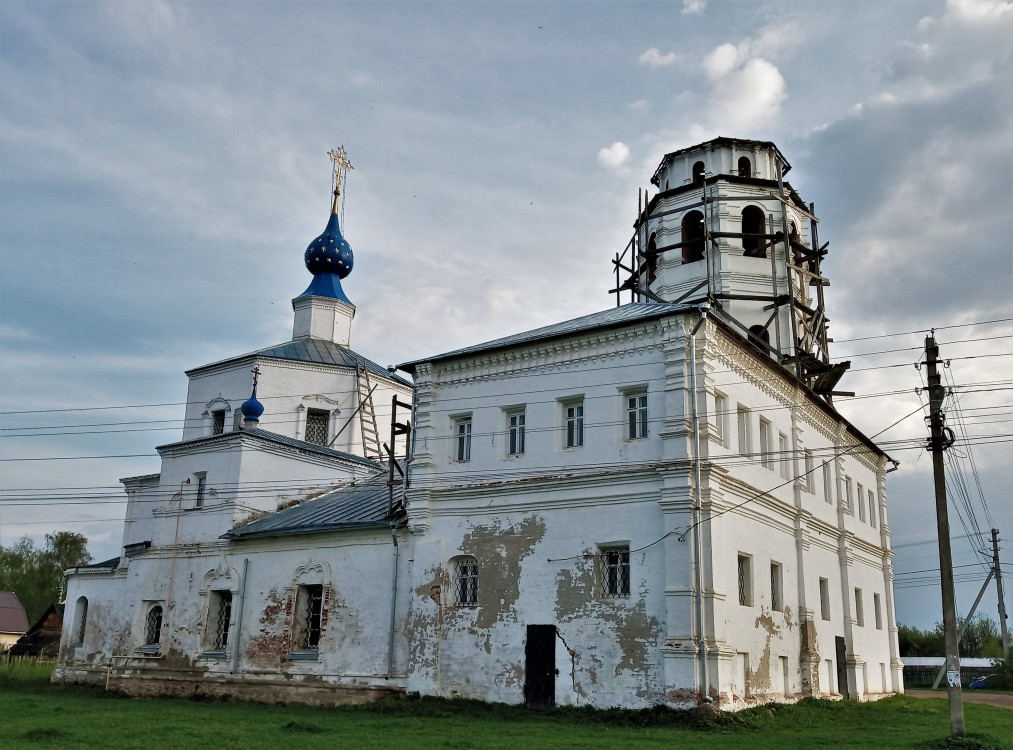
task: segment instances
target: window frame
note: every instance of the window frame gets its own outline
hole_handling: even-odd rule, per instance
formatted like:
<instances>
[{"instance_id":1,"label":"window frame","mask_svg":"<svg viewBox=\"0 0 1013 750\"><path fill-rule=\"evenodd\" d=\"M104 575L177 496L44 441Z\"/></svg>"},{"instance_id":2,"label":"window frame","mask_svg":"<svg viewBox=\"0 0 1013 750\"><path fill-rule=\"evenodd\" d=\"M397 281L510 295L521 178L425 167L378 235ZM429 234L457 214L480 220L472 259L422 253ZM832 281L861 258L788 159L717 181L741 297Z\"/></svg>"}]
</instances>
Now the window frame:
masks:
<instances>
[{"instance_id":1,"label":"window frame","mask_svg":"<svg viewBox=\"0 0 1013 750\"><path fill-rule=\"evenodd\" d=\"M584 400L580 398L562 402L563 427L564 439L564 448L569 449L583 447L584 443Z\"/></svg>"},{"instance_id":2,"label":"window frame","mask_svg":"<svg viewBox=\"0 0 1013 750\"><path fill-rule=\"evenodd\" d=\"M72 632L74 639L72 645L77 646L84 645L87 628L89 601L86 596L79 596L76 602L74 617L74 628Z\"/></svg>"},{"instance_id":3,"label":"window frame","mask_svg":"<svg viewBox=\"0 0 1013 750\"><path fill-rule=\"evenodd\" d=\"M866 512L864 492L865 489L862 483L858 482L856 485L855 495L856 493L859 519L862 523L866 521Z\"/></svg>"},{"instance_id":4,"label":"window frame","mask_svg":"<svg viewBox=\"0 0 1013 750\"><path fill-rule=\"evenodd\" d=\"M161 641L162 631L164 624L164 608L161 602L151 602L147 608L144 621L144 629L143 646L148 649L155 651L159 650Z\"/></svg>"},{"instance_id":5,"label":"window frame","mask_svg":"<svg viewBox=\"0 0 1013 750\"><path fill-rule=\"evenodd\" d=\"M513 408L505 410L507 427L507 450L508 456L520 456L525 453L526 423L526 410L523 408Z\"/></svg>"},{"instance_id":6,"label":"window frame","mask_svg":"<svg viewBox=\"0 0 1013 750\"><path fill-rule=\"evenodd\" d=\"M233 622L233 610L235 602L234 592L230 589L211 589L209 592L207 620L205 628L205 635L206 651L213 653L226 653L228 650Z\"/></svg>"},{"instance_id":7,"label":"window frame","mask_svg":"<svg viewBox=\"0 0 1013 750\"><path fill-rule=\"evenodd\" d=\"M855 609L855 617L854 619L857 626L864 627L865 622L864 611L863 590L859 587L854 587Z\"/></svg>"},{"instance_id":8,"label":"window frame","mask_svg":"<svg viewBox=\"0 0 1013 750\"><path fill-rule=\"evenodd\" d=\"M772 451L773 426L771 421L760 415L759 420L759 440L760 462L763 467L769 470L774 470L774 465Z\"/></svg>"},{"instance_id":9,"label":"window frame","mask_svg":"<svg viewBox=\"0 0 1013 750\"><path fill-rule=\"evenodd\" d=\"M224 434L225 430L226 410L224 408L211 410L211 435L214 436Z\"/></svg>"},{"instance_id":10,"label":"window frame","mask_svg":"<svg viewBox=\"0 0 1013 750\"><path fill-rule=\"evenodd\" d=\"M874 617L875 629L882 630L882 604L880 594L873 592Z\"/></svg>"},{"instance_id":11,"label":"window frame","mask_svg":"<svg viewBox=\"0 0 1013 750\"><path fill-rule=\"evenodd\" d=\"M644 389L636 389L623 392L625 420L624 432L626 441L645 439L649 437L649 408L648 391Z\"/></svg>"},{"instance_id":12,"label":"window frame","mask_svg":"<svg viewBox=\"0 0 1013 750\"><path fill-rule=\"evenodd\" d=\"M869 509L869 521L872 528L878 528L878 505L876 501L876 495L873 489L867 489L867 497Z\"/></svg>"},{"instance_id":13,"label":"window frame","mask_svg":"<svg viewBox=\"0 0 1013 750\"><path fill-rule=\"evenodd\" d=\"M597 560L598 564L598 587L599 599L606 601L612 601L622 599L628 599L631 595L631 571L630 548L628 544L611 543L598 546Z\"/></svg>"},{"instance_id":14,"label":"window frame","mask_svg":"<svg viewBox=\"0 0 1013 750\"><path fill-rule=\"evenodd\" d=\"M194 505L194 509L199 509L204 507L207 491L206 472L195 472L194 476L196 480L196 485Z\"/></svg>"},{"instance_id":15,"label":"window frame","mask_svg":"<svg viewBox=\"0 0 1013 750\"><path fill-rule=\"evenodd\" d=\"M822 465L822 469L824 489L824 499L827 504L834 505L834 485L833 470L829 461L825 461Z\"/></svg>"},{"instance_id":16,"label":"window frame","mask_svg":"<svg viewBox=\"0 0 1013 750\"><path fill-rule=\"evenodd\" d=\"M471 461L472 443L473 419L472 414L456 416L453 420L454 442L454 461L460 463L466 463Z\"/></svg>"},{"instance_id":17,"label":"window frame","mask_svg":"<svg viewBox=\"0 0 1013 750\"><path fill-rule=\"evenodd\" d=\"M752 607L754 602L753 591L753 577L752 566L753 556L740 551L737 555L737 564L736 575L738 594L738 602L740 606Z\"/></svg>"},{"instance_id":18,"label":"window frame","mask_svg":"<svg viewBox=\"0 0 1013 750\"><path fill-rule=\"evenodd\" d=\"M328 446L330 438L330 423L332 414L331 410L315 408L307 408L306 413L306 420L303 438L304 442L324 447ZM317 438L317 432L322 429L323 433L323 440L319 441L311 438Z\"/></svg>"},{"instance_id":19,"label":"window frame","mask_svg":"<svg viewBox=\"0 0 1013 750\"><path fill-rule=\"evenodd\" d=\"M319 654L320 643L323 639L325 620L324 616L326 588L323 584L300 584L297 588L294 611L293 632L293 644L296 652Z\"/></svg>"},{"instance_id":20,"label":"window frame","mask_svg":"<svg viewBox=\"0 0 1013 750\"><path fill-rule=\"evenodd\" d=\"M804 483L803 488L809 494L815 494L815 478L813 475L815 471L814 455L812 449L803 449L803 456L805 472L803 479Z\"/></svg>"},{"instance_id":21,"label":"window frame","mask_svg":"<svg viewBox=\"0 0 1013 750\"><path fill-rule=\"evenodd\" d=\"M771 560L770 565L771 600L771 607L772 611L784 611L783 583L783 567L781 563Z\"/></svg>"},{"instance_id":22,"label":"window frame","mask_svg":"<svg viewBox=\"0 0 1013 750\"><path fill-rule=\"evenodd\" d=\"M712 414L712 429L719 445L726 447L728 446L728 408L729 400L727 394L720 391L714 390L714 406Z\"/></svg>"},{"instance_id":23,"label":"window frame","mask_svg":"<svg viewBox=\"0 0 1013 750\"><path fill-rule=\"evenodd\" d=\"M479 576L478 559L471 555L463 555L454 559L454 568L453 591L455 606L462 608L474 608L478 606Z\"/></svg>"},{"instance_id":24,"label":"window frame","mask_svg":"<svg viewBox=\"0 0 1013 750\"><path fill-rule=\"evenodd\" d=\"M791 478L791 451L788 436L782 432L778 432L778 460L780 471L780 475L783 479L787 480Z\"/></svg>"},{"instance_id":25,"label":"window frame","mask_svg":"<svg viewBox=\"0 0 1013 750\"><path fill-rule=\"evenodd\" d=\"M739 456L744 458L752 456L751 418L752 414L750 409L738 402L736 410L737 428L737 446Z\"/></svg>"},{"instance_id":26,"label":"window frame","mask_svg":"<svg viewBox=\"0 0 1013 750\"><path fill-rule=\"evenodd\" d=\"M831 621L829 581L829 578L819 577L819 586L821 613L821 619L825 621Z\"/></svg>"}]
</instances>

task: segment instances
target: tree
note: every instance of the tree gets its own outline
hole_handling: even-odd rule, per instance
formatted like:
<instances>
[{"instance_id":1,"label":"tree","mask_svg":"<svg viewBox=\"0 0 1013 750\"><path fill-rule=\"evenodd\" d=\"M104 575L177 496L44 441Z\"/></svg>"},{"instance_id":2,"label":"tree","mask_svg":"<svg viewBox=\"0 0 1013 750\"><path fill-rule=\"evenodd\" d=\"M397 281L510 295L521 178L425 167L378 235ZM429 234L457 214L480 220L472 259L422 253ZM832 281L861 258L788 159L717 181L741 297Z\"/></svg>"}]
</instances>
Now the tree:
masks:
<instances>
[{"instance_id":1,"label":"tree","mask_svg":"<svg viewBox=\"0 0 1013 750\"><path fill-rule=\"evenodd\" d=\"M997 624L985 615L979 614L968 622L963 636L960 642L960 657L994 657L1001 656L1001 641ZM943 656L945 652L945 637L942 623L936 623L933 630L924 630L900 624L898 630L898 643L900 656ZM958 618L958 630L965 625L966 618Z\"/></svg>"},{"instance_id":2,"label":"tree","mask_svg":"<svg viewBox=\"0 0 1013 750\"><path fill-rule=\"evenodd\" d=\"M87 540L84 536L71 532L57 532L45 536L45 547L37 548L30 538L24 537L12 547L0 547L0 590L14 591L24 606L29 623L34 623L50 605L62 600L64 592L64 569L86 564L91 561L91 556L87 551Z\"/></svg>"}]
</instances>

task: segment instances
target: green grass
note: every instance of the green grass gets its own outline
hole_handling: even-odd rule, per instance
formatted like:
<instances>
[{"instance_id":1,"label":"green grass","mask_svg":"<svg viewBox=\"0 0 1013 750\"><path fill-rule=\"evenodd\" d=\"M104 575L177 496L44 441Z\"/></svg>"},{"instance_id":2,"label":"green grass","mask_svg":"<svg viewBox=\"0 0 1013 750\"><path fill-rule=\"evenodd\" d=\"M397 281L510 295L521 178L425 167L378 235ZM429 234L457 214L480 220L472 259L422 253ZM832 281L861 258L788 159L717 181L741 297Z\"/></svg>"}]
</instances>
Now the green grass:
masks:
<instances>
[{"instance_id":1,"label":"green grass","mask_svg":"<svg viewBox=\"0 0 1013 750\"><path fill-rule=\"evenodd\" d=\"M412 697L365 706L325 708L265 705L236 702L202 702L179 699L131 699L90 687L50 685L47 666L26 663L0 666L0 711L4 749L177 749L250 750L299 746L377 749L410 747L491 750L502 748L748 748L752 750L769 747L1013 749L1013 710L966 703L965 714L969 737L959 742L948 740L948 714L945 700L898 697L872 704L808 701L792 706L773 705L727 715L715 723L702 723L685 713L656 709L641 711L596 711L574 707L534 713L516 706Z\"/></svg>"}]
</instances>

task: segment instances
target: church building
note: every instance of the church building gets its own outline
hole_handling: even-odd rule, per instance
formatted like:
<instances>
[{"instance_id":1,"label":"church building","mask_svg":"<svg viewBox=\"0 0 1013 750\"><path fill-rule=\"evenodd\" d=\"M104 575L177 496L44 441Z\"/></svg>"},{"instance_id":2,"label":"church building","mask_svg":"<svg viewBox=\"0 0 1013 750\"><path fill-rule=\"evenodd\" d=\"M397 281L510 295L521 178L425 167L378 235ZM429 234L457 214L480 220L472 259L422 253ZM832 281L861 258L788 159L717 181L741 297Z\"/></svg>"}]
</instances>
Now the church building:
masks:
<instances>
[{"instance_id":1,"label":"church building","mask_svg":"<svg viewBox=\"0 0 1013 750\"><path fill-rule=\"evenodd\" d=\"M260 700L341 703L407 692L531 705L690 706L706 701L727 709L812 696L864 700L903 690L894 609L885 480L891 459L833 408L848 363L831 362L817 217L784 178L791 166L772 142L720 138L666 155L651 180L658 190L640 208L630 245L614 259L616 308L400 365L412 383L349 349L354 311L340 284L352 269L352 252L340 231L338 197L348 158L335 152L335 200L327 227L303 256L314 280L294 302L292 341L187 371L190 384L183 440L160 447L161 474L124 479L129 500L120 557L70 572L63 644L54 680L108 683L133 694L232 695Z\"/></svg>"}]
</instances>

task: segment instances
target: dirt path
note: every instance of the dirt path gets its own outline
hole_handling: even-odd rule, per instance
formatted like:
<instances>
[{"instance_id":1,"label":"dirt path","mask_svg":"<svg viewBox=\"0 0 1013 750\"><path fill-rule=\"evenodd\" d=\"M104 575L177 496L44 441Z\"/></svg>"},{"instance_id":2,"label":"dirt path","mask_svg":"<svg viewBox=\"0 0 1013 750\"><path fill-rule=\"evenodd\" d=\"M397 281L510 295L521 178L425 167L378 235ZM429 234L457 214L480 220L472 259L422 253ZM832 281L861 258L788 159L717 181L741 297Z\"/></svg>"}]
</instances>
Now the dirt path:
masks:
<instances>
[{"instance_id":1,"label":"dirt path","mask_svg":"<svg viewBox=\"0 0 1013 750\"><path fill-rule=\"evenodd\" d=\"M991 693L972 690L962 690L963 701L1003 707L1009 709L1013 709L1013 693ZM914 697L925 698L929 697L947 699L947 692L940 690L936 691L915 689L909 689L904 692Z\"/></svg>"}]
</instances>

